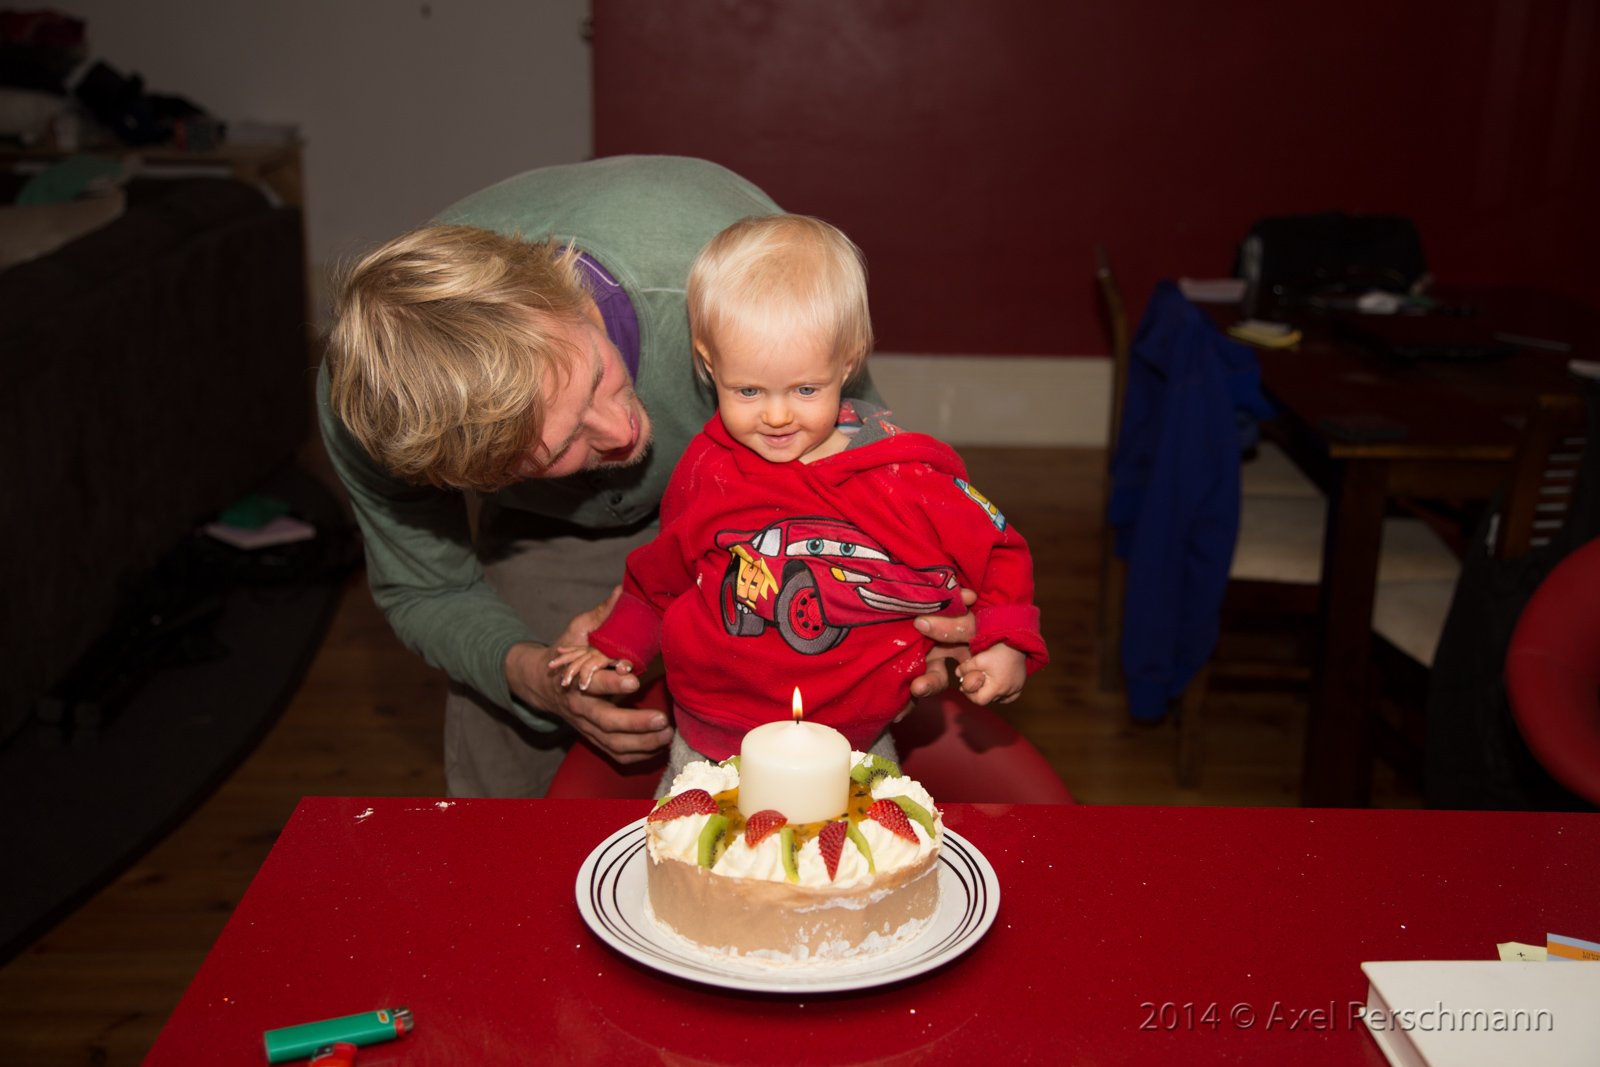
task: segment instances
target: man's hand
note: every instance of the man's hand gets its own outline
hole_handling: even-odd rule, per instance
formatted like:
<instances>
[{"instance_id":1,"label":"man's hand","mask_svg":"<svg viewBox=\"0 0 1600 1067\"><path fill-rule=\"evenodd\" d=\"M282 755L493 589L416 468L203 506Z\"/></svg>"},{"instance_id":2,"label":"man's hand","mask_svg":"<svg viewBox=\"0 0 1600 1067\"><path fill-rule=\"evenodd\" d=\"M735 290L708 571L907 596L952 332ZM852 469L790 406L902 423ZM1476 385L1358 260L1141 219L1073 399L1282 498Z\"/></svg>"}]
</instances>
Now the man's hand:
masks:
<instances>
[{"instance_id":1,"label":"man's hand","mask_svg":"<svg viewBox=\"0 0 1600 1067\"><path fill-rule=\"evenodd\" d=\"M633 674L611 670L595 671L586 692L561 686L561 677L549 668L557 654L552 647L526 642L514 645L506 656L505 671L512 693L524 704L564 719L585 738L621 764L642 761L670 743L673 734L664 712L658 709L635 709L616 707L611 698L637 692L640 683ZM553 644L566 647L587 645L589 632L603 622L621 594L618 586L604 603L574 618Z\"/></svg>"},{"instance_id":2,"label":"man's hand","mask_svg":"<svg viewBox=\"0 0 1600 1067\"><path fill-rule=\"evenodd\" d=\"M918 616L913 623L921 633L933 638L936 646L928 652L926 673L911 683L912 695L920 698L939 692L949 685L951 673L948 661L964 662L970 659L972 654L967 644L975 633L975 617L970 611L961 617L935 616ZM964 588L961 592L964 603L969 607L976 601L977 595L974 590Z\"/></svg>"}]
</instances>

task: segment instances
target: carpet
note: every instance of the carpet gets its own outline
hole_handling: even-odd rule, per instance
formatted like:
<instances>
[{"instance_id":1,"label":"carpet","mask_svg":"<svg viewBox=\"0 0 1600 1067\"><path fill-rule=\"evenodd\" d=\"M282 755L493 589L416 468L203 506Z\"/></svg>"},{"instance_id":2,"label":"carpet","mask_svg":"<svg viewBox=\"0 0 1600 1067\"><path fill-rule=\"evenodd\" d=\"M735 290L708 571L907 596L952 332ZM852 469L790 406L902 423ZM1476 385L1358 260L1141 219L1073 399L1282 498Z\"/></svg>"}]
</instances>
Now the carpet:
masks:
<instances>
[{"instance_id":1,"label":"carpet","mask_svg":"<svg viewBox=\"0 0 1600 1067\"><path fill-rule=\"evenodd\" d=\"M57 693L58 699L4 741L0 762L0 962L8 960L142 856L226 779L272 726L296 689L327 628L343 578L358 561L360 548L335 499L315 477L289 467L257 489L281 501L318 530L314 540L244 552L198 533L170 552L133 594L114 624Z\"/></svg>"}]
</instances>

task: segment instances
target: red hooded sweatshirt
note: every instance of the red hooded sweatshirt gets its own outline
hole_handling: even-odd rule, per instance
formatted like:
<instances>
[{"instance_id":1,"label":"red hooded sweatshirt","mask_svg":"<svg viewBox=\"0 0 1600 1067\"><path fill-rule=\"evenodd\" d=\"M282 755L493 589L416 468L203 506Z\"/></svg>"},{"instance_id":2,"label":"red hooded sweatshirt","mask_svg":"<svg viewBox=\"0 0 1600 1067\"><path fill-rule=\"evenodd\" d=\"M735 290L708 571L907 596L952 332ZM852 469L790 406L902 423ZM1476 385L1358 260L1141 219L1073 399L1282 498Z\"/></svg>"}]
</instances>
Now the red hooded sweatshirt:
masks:
<instances>
[{"instance_id":1,"label":"red hooded sweatshirt","mask_svg":"<svg viewBox=\"0 0 1600 1067\"><path fill-rule=\"evenodd\" d=\"M1032 562L1025 542L990 502L968 484L964 465L954 449L930 436L901 431L870 405L846 402L840 427L864 426L847 449L811 463L772 463L734 440L715 415L689 445L662 500L659 537L629 555L623 595L605 624L589 635L592 646L641 670L661 651L679 733L693 749L716 761L737 753L744 733L759 724L790 717L792 690L800 687L806 719L839 729L859 751L867 749L911 699L910 682L923 674L932 641L913 628L917 614L962 615L961 587L976 590L974 654L1002 641L1027 656L1029 673L1048 662L1033 596Z\"/></svg>"}]
</instances>

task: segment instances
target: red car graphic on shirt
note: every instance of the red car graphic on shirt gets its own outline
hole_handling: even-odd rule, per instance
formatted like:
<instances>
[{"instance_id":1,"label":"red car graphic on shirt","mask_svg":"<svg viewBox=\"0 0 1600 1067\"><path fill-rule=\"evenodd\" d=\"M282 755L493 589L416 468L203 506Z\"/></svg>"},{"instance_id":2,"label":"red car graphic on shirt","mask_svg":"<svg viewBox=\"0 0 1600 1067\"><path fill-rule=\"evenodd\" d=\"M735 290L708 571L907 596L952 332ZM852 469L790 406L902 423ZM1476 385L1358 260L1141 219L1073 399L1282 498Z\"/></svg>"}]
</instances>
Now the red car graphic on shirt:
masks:
<instances>
[{"instance_id":1,"label":"red car graphic on shirt","mask_svg":"<svg viewBox=\"0 0 1600 1067\"><path fill-rule=\"evenodd\" d=\"M791 648L803 654L819 654L836 646L852 627L938 613L950 605L959 594L955 573L951 567L915 568L891 559L882 547L848 522L817 518L787 518L758 531L722 531L715 544L732 556L720 590L721 615L728 634L757 637L772 623Z\"/></svg>"}]
</instances>

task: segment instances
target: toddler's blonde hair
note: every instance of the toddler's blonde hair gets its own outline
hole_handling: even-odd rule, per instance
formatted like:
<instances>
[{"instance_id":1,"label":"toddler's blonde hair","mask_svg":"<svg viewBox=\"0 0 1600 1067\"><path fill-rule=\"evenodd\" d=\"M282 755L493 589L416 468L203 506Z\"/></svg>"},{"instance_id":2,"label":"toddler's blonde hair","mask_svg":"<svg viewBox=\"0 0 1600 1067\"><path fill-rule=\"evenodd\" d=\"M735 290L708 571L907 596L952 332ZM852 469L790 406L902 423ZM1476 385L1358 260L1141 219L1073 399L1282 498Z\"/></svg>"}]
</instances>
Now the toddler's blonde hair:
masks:
<instances>
[{"instance_id":1,"label":"toddler's blonde hair","mask_svg":"<svg viewBox=\"0 0 1600 1067\"><path fill-rule=\"evenodd\" d=\"M873 344L864 258L859 248L838 228L808 215L780 214L745 218L724 229L707 243L691 266L686 290L691 334L700 358L694 361L697 374L709 381L704 359L716 350L716 336L729 331L756 338L776 349L795 336L828 339L850 378L860 371Z\"/></svg>"}]
</instances>

